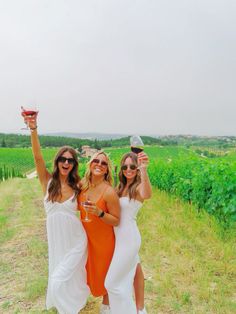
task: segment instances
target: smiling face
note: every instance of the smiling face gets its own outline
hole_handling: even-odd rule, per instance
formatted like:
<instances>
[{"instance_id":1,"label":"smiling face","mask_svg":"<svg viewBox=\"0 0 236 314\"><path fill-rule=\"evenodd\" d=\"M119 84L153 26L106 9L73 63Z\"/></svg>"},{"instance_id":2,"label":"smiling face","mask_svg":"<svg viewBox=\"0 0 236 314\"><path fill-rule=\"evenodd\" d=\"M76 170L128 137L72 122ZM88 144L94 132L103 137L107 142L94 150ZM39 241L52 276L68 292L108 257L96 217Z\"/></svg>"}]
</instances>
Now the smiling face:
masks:
<instances>
[{"instance_id":1,"label":"smiling face","mask_svg":"<svg viewBox=\"0 0 236 314\"><path fill-rule=\"evenodd\" d=\"M137 173L137 166L135 162L133 161L131 157L127 157L124 161L121 167L122 172L124 176L125 176L127 180L132 180L136 177Z\"/></svg>"},{"instance_id":2,"label":"smiling face","mask_svg":"<svg viewBox=\"0 0 236 314\"><path fill-rule=\"evenodd\" d=\"M66 151L57 159L58 161L58 166L59 172L61 176L68 176L71 171L73 168L75 163L73 155L68 151Z\"/></svg>"},{"instance_id":3,"label":"smiling face","mask_svg":"<svg viewBox=\"0 0 236 314\"><path fill-rule=\"evenodd\" d=\"M107 175L108 169L108 161L106 156L102 154L100 154L96 156L97 157L93 159L90 164L90 171L92 175L97 177L100 176L105 176L106 173Z\"/></svg>"}]
</instances>

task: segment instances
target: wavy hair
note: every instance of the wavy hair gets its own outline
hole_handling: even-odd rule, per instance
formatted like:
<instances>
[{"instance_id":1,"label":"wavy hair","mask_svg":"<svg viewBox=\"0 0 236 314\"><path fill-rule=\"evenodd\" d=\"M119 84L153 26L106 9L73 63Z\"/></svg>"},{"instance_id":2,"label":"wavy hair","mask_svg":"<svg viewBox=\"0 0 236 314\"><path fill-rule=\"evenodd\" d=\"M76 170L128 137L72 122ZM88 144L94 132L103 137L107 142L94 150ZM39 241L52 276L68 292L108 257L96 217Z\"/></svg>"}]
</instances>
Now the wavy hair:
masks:
<instances>
[{"instance_id":1,"label":"wavy hair","mask_svg":"<svg viewBox=\"0 0 236 314\"><path fill-rule=\"evenodd\" d=\"M61 189L60 177L59 175L58 158L62 156L65 152L69 152L72 156L74 160L74 164L72 169L69 173L67 180L69 186L75 191L75 195L73 199L77 199L76 198L80 191L80 188L78 188L78 184L80 180L80 178L78 174L78 160L76 151L71 147L69 146L63 146L57 153L54 159L54 168L52 174L52 178L49 185L48 192L48 196L47 201L50 201L55 202L57 198L62 196Z\"/></svg>"},{"instance_id":2,"label":"wavy hair","mask_svg":"<svg viewBox=\"0 0 236 314\"><path fill-rule=\"evenodd\" d=\"M124 164L127 158L131 158L132 161L134 165L136 165L138 168L138 163L137 156L135 153L131 152L124 154L121 160L120 166L119 177L119 183L116 189L118 196L121 197L124 190L126 186L127 182L127 178L125 177L121 168ZM128 190L129 199L136 199L137 193L137 187L141 182L140 170L138 169L137 168L137 173L135 177L134 178L133 182L129 185Z\"/></svg>"},{"instance_id":3,"label":"wavy hair","mask_svg":"<svg viewBox=\"0 0 236 314\"><path fill-rule=\"evenodd\" d=\"M91 171L91 167L90 167L93 160L97 158L99 155L103 155L106 157L108 165L107 168L107 172L104 177L104 180L110 184L111 186L113 182L112 173L112 166L111 161L107 154L103 151L98 151L100 152L96 152L91 158L87 164L87 167L84 178L82 179L82 183L81 190L85 191L86 190L91 186L91 178L92 174Z\"/></svg>"}]
</instances>

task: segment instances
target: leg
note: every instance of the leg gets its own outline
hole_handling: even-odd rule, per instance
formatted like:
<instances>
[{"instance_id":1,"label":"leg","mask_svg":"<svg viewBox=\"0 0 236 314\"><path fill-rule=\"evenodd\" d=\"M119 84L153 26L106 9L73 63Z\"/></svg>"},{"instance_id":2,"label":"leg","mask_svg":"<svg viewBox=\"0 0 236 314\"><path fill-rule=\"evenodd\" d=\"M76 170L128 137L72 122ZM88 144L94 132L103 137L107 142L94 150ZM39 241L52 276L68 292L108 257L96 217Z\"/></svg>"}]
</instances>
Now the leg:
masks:
<instances>
[{"instance_id":1,"label":"leg","mask_svg":"<svg viewBox=\"0 0 236 314\"><path fill-rule=\"evenodd\" d=\"M108 294L107 294L103 296L103 299L102 304L107 305L109 305L109 301Z\"/></svg>"},{"instance_id":2,"label":"leg","mask_svg":"<svg viewBox=\"0 0 236 314\"><path fill-rule=\"evenodd\" d=\"M109 301L108 294L107 294L103 296L102 305L101 303L100 310L100 314L108 314L112 313L110 311Z\"/></svg>"},{"instance_id":3,"label":"leg","mask_svg":"<svg viewBox=\"0 0 236 314\"><path fill-rule=\"evenodd\" d=\"M134 286L135 296L137 311L142 310L144 307L144 276L140 262L137 266L134 281Z\"/></svg>"},{"instance_id":4,"label":"leg","mask_svg":"<svg viewBox=\"0 0 236 314\"><path fill-rule=\"evenodd\" d=\"M105 280L105 286L108 292L109 296L110 305L112 314L121 314L125 313L130 314L137 314L136 304L135 304L132 293L133 291L133 285L134 277L136 269L137 262L135 262L135 256L131 258L128 253L123 254L123 258L122 263L120 258L118 259L116 255L114 256ZM132 264L132 259L134 261Z\"/></svg>"}]
</instances>

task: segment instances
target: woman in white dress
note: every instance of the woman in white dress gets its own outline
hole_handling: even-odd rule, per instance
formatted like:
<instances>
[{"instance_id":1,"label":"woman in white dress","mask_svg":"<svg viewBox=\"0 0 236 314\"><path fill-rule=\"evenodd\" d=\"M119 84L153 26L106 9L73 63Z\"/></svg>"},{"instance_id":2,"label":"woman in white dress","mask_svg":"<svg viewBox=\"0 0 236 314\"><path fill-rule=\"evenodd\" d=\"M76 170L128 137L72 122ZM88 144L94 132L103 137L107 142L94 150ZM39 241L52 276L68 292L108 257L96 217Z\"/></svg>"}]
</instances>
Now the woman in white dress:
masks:
<instances>
[{"instance_id":1,"label":"woman in white dress","mask_svg":"<svg viewBox=\"0 0 236 314\"><path fill-rule=\"evenodd\" d=\"M141 277L141 280L136 278L136 282L140 282L136 285L136 289L143 289L142 278L142 273L138 254L141 243L141 237L136 222L136 216L139 210L142 206L143 201L151 197L151 184L147 173L148 157L143 151L137 155L131 152L124 155L121 161L121 169L119 175L119 185L117 190L120 200L121 210L120 225L114 228L116 240L114 255L106 277L105 286L108 292L111 310L111 314L118 314L122 313L129 314L146 313L144 306L140 307L137 301L137 308L133 298L133 288L135 275ZM143 295L143 291L136 291L134 295Z\"/></svg>"},{"instance_id":2,"label":"woman in white dress","mask_svg":"<svg viewBox=\"0 0 236 314\"><path fill-rule=\"evenodd\" d=\"M75 150L70 147L62 147L57 154L54 160L54 168L52 174L47 171L40 147L37 131L37 113L33 116L26 116L23 111L22 114L31 131L31 137L32 147L37 173L45 196L44 201L45 210L47 215L47 236L48 240L49 272L46 304L47 310L54 306L60 314L77 314L85 305L90 292L86 282L86 273L85 266L87 258L87 238L83 227L77 216L77 196L80 191L79 187L78 164L77 156Z\"/></svg>"}]
</instances>

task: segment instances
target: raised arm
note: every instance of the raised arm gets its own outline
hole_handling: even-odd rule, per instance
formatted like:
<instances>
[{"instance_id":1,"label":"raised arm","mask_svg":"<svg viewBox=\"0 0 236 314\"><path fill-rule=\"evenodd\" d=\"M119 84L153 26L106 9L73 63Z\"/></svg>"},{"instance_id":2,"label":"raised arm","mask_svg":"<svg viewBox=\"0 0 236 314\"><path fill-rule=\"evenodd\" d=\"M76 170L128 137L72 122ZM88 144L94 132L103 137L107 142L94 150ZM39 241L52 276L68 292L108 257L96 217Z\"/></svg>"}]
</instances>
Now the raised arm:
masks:
<instances>
[{"instance_id":1,"label":"raised arm","mask_svg":"<svg viewBox=\"0 0 236 314\"><path fill-rule=\"evenodd\" d=\"M141 177L141 182L137 188L139 194L142 200L148 199L151 197L152 193L152 189L149 177L147 171L147 169L149 161L147 154L146 154L143 152L142 152L138 154L138 161Z\"/></svg>"},{"instance_id":2,"label":"raised arm","mask_svg":"<svg viewBox=\"0 0 236 314\"><path fill-rule=\"evenodd\" d=\"M22 116L23 116L25 121L28 125L30 129L31 133L31 138L32 148L36 169L37 173L44 193L45 194L47 189L47 185L49 180L51 176L47 170L46 167L41 150L37 130L37 113L33 116L28 116L24 115L24 112L22 112Z\"/></svg>"}]
</instances>

